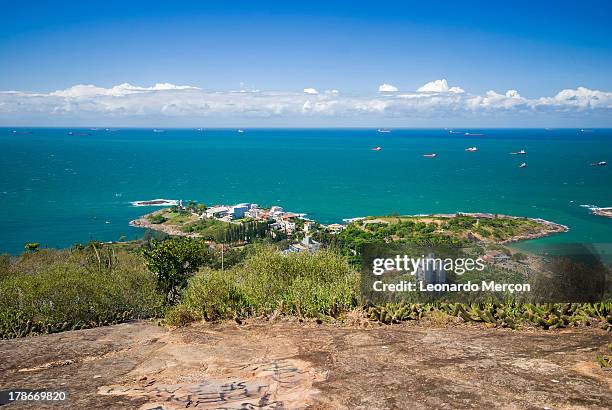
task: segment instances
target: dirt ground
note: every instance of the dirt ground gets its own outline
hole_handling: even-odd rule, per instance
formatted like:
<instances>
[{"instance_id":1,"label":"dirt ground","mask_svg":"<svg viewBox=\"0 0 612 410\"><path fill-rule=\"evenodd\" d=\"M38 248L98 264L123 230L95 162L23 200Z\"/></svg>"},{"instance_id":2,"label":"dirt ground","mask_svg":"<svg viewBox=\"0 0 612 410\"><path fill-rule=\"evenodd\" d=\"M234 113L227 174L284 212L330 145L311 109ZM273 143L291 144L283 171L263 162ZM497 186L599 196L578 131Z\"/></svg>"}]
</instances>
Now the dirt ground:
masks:
<instances>
[{"instance_id":1,"label":"dirt ground","mask_svg":"<svg viewBox=\"0 0 612 410\"><path fill-rule=\"evenodd\" d=\"M185 328L170 330L142 321L100 328L0 342L0 390L29 389L66 390L67 402L53 404L29 403L10 403L3 408L145 409L208 408L246 409L260 408L371 409L404 408L551 408L612 408L612 372L600 368L595 358L612 340L611 334L589 328L558 331L517 331L476 327L441 327L434 324L412 324L364 328L281 321L275 323L255 320L242 324L194 324Z\"/></svg>"}]
</instances>

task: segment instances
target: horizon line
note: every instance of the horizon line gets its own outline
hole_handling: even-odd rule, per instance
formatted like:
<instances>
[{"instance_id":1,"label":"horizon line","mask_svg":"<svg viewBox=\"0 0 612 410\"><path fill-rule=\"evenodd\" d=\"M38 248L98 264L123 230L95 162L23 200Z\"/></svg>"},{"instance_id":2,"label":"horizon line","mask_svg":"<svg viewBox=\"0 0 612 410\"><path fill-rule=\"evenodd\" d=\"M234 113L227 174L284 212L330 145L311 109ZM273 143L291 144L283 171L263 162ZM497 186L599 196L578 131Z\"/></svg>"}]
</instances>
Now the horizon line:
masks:
<instances>
[{"instance_id":1,"label":"horizon line","mask_svg":"<svg viewBox=\"0 0 612 410\"><path fill-rule=\"evenodd\" d=\"M292 127L288 126L219 126L206 127L188 126L133 126L129 125L121 126L89 125L68 125L64 126L52 125L36 125L30 126L20 125L16 126L6 125L0 125L0 129L62 129L66 128L83 129L85 128L91 130L95 128L102 131L107 130L131 129L189 130L226 130L249 129L257 130L274 129L368 129L409 130L421 129L428 130L461 130L474 129L485 130L489 129L493 130L512 129L549 130L607 130L612 129L612 126L602 127L601 126L593 127L586 126L582 127L548 127L518 126L514 127L500 126L501 127L490 126L425 127L389 126L299 126Z\"/></svg>"}]
</instances>

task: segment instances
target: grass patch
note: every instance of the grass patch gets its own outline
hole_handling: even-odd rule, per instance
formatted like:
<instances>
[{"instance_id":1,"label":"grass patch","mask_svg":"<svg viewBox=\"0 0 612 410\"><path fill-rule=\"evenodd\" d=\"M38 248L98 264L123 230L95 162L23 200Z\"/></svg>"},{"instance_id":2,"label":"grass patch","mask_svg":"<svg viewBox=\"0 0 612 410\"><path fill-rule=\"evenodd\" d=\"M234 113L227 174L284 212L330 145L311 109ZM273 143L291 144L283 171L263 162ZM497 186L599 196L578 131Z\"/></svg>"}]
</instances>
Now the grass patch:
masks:
<instances>
[{"instance_id":1,"label":"grass patch","mask_svg":"<svg viewBox=\"0 0 612 410\"><path fill-rule=\"evenodd\" d=\"M225 222L214 219L203 219L192 222L182 227L182 230L187 233L198 233L204 240L221 241L225 238L230 227L230 223Z\"/></svg>"}]
</instances>

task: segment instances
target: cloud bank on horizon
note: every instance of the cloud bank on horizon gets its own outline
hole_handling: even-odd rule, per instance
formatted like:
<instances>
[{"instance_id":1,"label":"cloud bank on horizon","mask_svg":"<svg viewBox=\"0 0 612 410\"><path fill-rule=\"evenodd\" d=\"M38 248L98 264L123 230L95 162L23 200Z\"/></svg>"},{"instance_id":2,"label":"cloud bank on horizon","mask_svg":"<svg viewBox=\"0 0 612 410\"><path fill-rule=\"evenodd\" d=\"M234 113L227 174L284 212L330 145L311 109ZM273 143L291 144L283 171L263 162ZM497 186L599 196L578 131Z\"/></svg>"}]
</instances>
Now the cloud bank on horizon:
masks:
<instances>
[{"instance_id":1,"label":"cloud bank on horizon","mask_svg":"<svg viewBox=\"0 0 612 410\"><path fill-rule=\"evenodd\" d=\"M578 118L587 123L590 118L604 118L605 126L611 126L612 102L612 92L589 89L584 87L560 90L556 95L533 98L522 97L517 90L508 90L502 93L491 90L482 95L472 94L458 86L450 86L445 78L426 83L415 91L404 91L392 84L382 83L376 92L361 95L307 87L300 91L271 91L249 90L222 91L206 90L194 86L159 83L149 87L137 86L126 83L107 88L82 84L48 93L40 93L17 91L0 91L0 125L90 125L94 123L111 123L129 126L150 122L154 124L176 124L181 121L186 123L213 120L215 125L229 126L236 121L255 120L267 125L287 125L283 120L307 120L309 124L316 125L317 118L328 125L332 121L340 125L390 121L395 124L410 126L415 119L438 120L462 119L477 122L492 118L496 120L521 116L544 119L566 117Z\"/></svg>"}]
</instances>

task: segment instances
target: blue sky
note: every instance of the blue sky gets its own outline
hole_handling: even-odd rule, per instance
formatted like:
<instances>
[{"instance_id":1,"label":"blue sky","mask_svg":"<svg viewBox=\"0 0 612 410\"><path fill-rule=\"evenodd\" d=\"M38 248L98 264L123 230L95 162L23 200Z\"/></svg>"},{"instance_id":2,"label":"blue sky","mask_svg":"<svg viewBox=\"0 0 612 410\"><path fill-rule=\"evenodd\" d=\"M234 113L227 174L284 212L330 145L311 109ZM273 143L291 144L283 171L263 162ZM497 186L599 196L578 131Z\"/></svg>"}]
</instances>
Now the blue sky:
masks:
<instances>
[{"instance_id":1,"label":"blue sky","mask_svg":"<svg viewBox=\"0 0 612 410\"><path fill-rule=\"evenodd\" d=\"M209 120L217 113L207 94L182 96L175 90L139 90L175 99L177 111L187 99L190 109L169 115L169 109L157 114L151 100L116 104L89 93L87 109L82 96L35 98L28 94L47 94L82 84L108 89L123 83L146 88L158 83L192 86L208 91L256 90L297 94L290 108L277 108L289 102L276 95L248 103L276 107L266 114L250 104L245 112L222 113L219 124L236 122L281 125L304 116L292 105L304 107L303 88L315 88L319 93L315 98L329 102L322 90L336 90L342 106L359 107L376 99L380 84L391 84L400 91L413 92L429 82L443 79L465 91L460 103L453 98L440 110L438 104L428 113L385 107L365 122L343 111L325 112L319 123L354 125L387 122L394 125L410 125L418 117L419 125L438 124L441 117L448 120L453 104L461 104L456 122L495 124L495 120L516 122L518 108L531 110L523 125L584 123L609 127L612 84L612 24L612 3L604 1L479 2L410 2L328 2L249 1L215 2L94 1L82 2L3 2L0 23L0 90L23 92L27 96L0 97L0 124L21 124L106 122L129 125L150 121L172 124L178 115L197 123L200 113ZM531 101L497 110L494 118L471 112L474 101L465 102L468 95L484 97L491 90L505 96L508 90L517 90L521 98ZM561 110L535 101L579 86L599 93L594 106L590 100L567 115L567 100ZM228 98L222 105L244 105L242 101ZM49 113L57 111L58 103L63 113L58 117ZM135 115L129 109L147 113L147 117ZM92 109L91 104L103 105L105 110ZM197 110L194 101L205 101ZM139 104L147 104L146 109L136 110Z\"/></svg>"}]
</instances>

